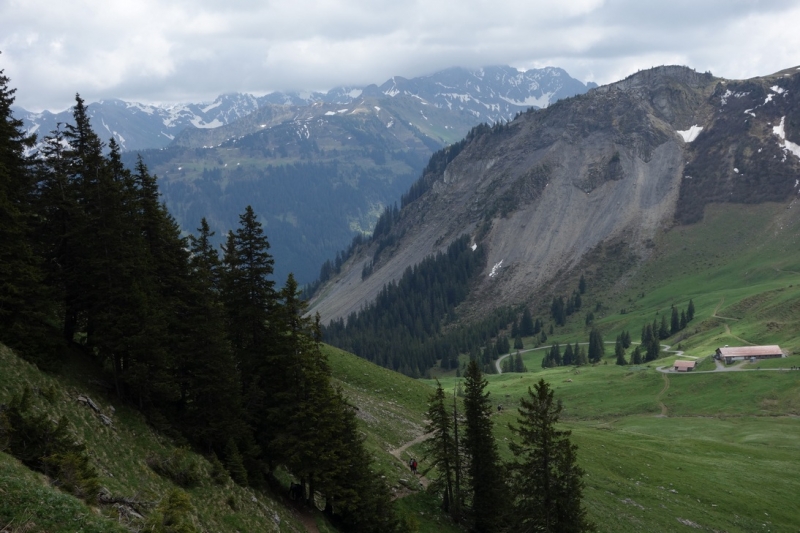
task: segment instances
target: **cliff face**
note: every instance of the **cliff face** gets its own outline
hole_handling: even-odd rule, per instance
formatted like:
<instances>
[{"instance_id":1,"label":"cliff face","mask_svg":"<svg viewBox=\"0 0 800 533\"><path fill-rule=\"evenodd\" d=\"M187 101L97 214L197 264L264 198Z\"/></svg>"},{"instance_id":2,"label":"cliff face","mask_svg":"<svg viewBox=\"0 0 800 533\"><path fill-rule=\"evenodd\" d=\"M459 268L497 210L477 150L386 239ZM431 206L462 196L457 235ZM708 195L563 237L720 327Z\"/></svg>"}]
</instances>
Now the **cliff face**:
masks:
<instances>
[{"instance_id":1,"label":"cliff face","mask_svg":"<svg viewBox=\"0 0 800 533\"><path fill-rule=\"evenodd\" d=\"M800 150L793 153L792 139L800 142L800 119L795 95L800 96L800 70L785 71L772 76L739 82L727 81L683 67L658 67L519 117L511 123L474 137L440 175L426 177L428 191L405 207L393 231L397 243L382 255L371 276L361 280L361 267L371 259L370 249L354 257L340 277L327 286L313 304L325 321L345 316L373 298L383 285L400 276L403 271L466 232L488 248L487 268L474 292L487 308L527 301L529 296L579 264L584 255L602 243L623 242L634 255L645 260L656 232L676 224L699 221L706 202L783 200L793 193L800 168Z\"/></svg>"}]
</instances>

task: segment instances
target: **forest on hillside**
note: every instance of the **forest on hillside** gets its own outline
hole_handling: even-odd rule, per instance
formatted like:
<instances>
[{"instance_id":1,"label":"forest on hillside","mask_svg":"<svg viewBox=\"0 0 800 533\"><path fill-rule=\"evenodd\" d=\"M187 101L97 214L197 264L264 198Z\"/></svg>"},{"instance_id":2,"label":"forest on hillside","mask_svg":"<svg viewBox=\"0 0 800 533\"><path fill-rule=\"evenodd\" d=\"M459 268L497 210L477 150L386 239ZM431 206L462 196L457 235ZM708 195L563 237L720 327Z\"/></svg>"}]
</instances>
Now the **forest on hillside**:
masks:
<instances>
[{"instance_id":1,"label":"forest on hillside","mask_svg":"<svg viewBox=\"0 0 800 533\"><path fill-rule=\"evenodd\" d=\"M112 139L106 148L91 127L83 100L77 96L73 123L46 136L37 157L25 156L35 139L25 135L9 110L15 93L4 76L0 80L0 204L3 216L0 233L0 341L42 368L59 369L70 350L80 350L107 374L117 397L139 408L158 431L196 447L240 486L269 487L276 468L283 467L299 480L304 498L324 497L330 518L345 531L392 531L404 528L394 512L387 486L373 471L356 422L355 410L330 382L330 370L319 348L319 324L306 316L296 280L290 274L282 287L276 287L269 242L254 211L249 206L239 218L239 227L227 234L220 258L204 218L195 234L186 238L161 201L156 181L141 160L131 172L122 164L118 147ZM94 502L97 475L85 449L73 445L64 428L29 412L25 395L15 397L0 413L0 449L64 482L73 493Z\"/></svg>"},{"instance_id":2,"label":"forest on hillside","mask_svg":"<svg viewBox=\"0 0 800 533\"><path fill-rule=\"evenodd\" d=\"M73 123L46 136L37 154L28 155L35 141L11 115L14 91L0 71L0 341L41 368L58 371L77 350L107 376L118 399L138 408L158 432L209 457L215 479L228 477L239 485L268 490L277 485L276 470L282 468L293 478L292 495L312 506L322 499L329 519L342 531L372 533L414 530L413 522L399 517L387 486L374 469L355 415L357 410L331 382L331 370L320 347L322 332L319 317L309 318L292 274L277 288L269 242L254 210L248 205L218 254L207 220L201 217L197 231L186 238L160 198L157 181L140 158L133 170L126 169L113 138L107 148L92 128L82 99L77 95ZM498 460L483 376L476 360L468 368L464 420L453 409L453 427L439 389L430 396L432 453L441 452L440 476L432 490L454 521L473 531L490 532L533 527L541 531L592 530L581 505L582 471L575 463L575 446L554 425L561 409L543 380L522 404L514 462L503 466ZM61 489L94 505L100 497L99 474L85 445L71 435L65 417L56 423L31 408L31 390L26 388L0 407L0 451L47 475ZM395 341L404 343L431 336L465 296L470 278L486 259L464 236L438 257L428 259L405 276L396 289L415 297L399 317L412 326ZM150 531L191 533L198 530L192 522L188 495L172 490L149 520ZM180 451L170 459L148 458L149 467L186 488L197 483L196 473L183 468ZM397 290L387 287L377 304L385 309L397 309ZM442 482L457 466L458 488L441 491ZM448 431L460 424L464 429L463 447ZM506 467L513 472L510 485L503 480ZM45 398L55 396L53 391L37 390ZM365 313L359 319L366 321L379 315Z\"/></svg>"}]
</instances>

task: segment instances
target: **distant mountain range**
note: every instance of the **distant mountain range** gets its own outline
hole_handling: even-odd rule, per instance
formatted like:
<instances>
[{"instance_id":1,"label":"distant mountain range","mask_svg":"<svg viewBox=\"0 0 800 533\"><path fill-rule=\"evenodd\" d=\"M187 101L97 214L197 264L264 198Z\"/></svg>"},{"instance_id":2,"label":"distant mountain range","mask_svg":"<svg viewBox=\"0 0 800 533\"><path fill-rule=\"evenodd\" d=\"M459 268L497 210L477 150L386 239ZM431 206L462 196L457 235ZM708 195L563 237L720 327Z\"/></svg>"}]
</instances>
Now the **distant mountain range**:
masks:
<instances>
[{"instance_id":1,"label":"distant mountain range","mask_svg":"<svg viewBox=\"0 0 800 533\"><path fill-rule=\"evenodd\" d=\"M381 85L338 87L326 92L276 92L261 96L237 93L220 95L212 103L192 103L172 105L152 105L113 99L90 103L88 108L94 127L103 139L113 137L125 151L167 147L184 129L211 129L232 123L266 106L303 107L319 103L347 106L364 97L378 98L402 95L412 96L439 108L472 114L475 122L494 122L511 119L517 113L531 107L545 107L558 99L582 93L596 84L585 84L571 77L562 69L549 67L522 72L507 66L496 66L475 70L452 68L427 76L409 79L395 76ZM71 109L55 113L48 111L37 113L14 107L14 115L23 120L27 132L43 136L54 130L58 124L71 121Z\"/></svg>"},{"instance_id":2,"label":"distant mountain range","mask_svg":"<svg viewBox=\"0 0 800 533\"><path fill-rule=\"evenodd\" d=\"M324 93L274 93L259 97L247 94L224 94L211 103L159 106L111 100L87 104L92 123L101 138L114 137L124 151L124 162L132 167L139 153L157 176L166 204L184 229L192 232L205 216L221 242L226 232L238 226L238 216L249 203L261 217L276 258L275 275L280 283L292 271L301 284L315 280L324 261L331 259L359 234L370 234L383 209L397 200L420 175L432 152L462 139L477 124L507 122L526 109L545 107L559 99L579 94L592 87L570 77L562 68L546 68L524 72L505 66L471 70L456 67L428 76L410 79L395 77L378 86L339 87ZM58 124L71 121L71 111L35 113L15 110L28 131L44 136Z\"/></svg>"}]
</instances>

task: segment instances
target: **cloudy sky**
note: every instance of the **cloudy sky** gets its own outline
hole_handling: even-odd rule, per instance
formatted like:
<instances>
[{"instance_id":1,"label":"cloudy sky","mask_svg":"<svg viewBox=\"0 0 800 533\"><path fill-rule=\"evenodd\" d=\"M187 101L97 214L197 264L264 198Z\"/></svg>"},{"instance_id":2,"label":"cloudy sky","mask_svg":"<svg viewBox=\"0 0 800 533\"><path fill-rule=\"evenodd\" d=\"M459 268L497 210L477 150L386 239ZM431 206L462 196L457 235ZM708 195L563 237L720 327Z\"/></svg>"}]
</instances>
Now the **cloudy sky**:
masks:
<instances>
[{"instance_id":1,"label":"cloudy sky","mask_svg":"<svg viewBox=\"0 0 800 533\"><path fill-rule=\"evenodd\" d=\"M324 90L340 85L380 84L393 75L413 77L451 66L476 67L503 63L522 69L550 66L562 67L581 81L612 82L640 69L663 64L682 64L728 78L746 78L800 65L800 0L231 0L0 0L0 66L17 89L17 104L29 110L62 110L71 104L77 91L88 102L112 97L141 102L210 102L217 94L240 91L261 94L275 90L309 89Z\"/></svg>"}]
</instances>

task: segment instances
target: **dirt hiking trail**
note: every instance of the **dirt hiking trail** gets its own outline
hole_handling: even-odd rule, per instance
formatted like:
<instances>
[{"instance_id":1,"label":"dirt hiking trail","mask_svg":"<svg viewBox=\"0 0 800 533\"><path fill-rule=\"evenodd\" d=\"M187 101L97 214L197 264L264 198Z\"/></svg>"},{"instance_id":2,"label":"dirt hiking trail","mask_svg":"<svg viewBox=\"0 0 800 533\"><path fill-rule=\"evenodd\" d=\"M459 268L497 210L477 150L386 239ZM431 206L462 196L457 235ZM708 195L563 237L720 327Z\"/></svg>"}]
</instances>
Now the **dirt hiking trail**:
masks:
<instances>
[{"instance_id":1,"label":"dirt hiking trail","mask_svg":"<svg viewBox=\"0 0 800 533\"><path fill-rule=\"evenodd\" d=\"M408 461L401 456L410 447L423 442L432 436L433 432L420 435L414 439L405 443L397 448L389 450L390 454L403 464L405 468L408 468ZM420 473L414 477L423 486L426 490L430 482L423 474ZM402 498L413 493L414 492L408 492L398 493L397 498ZM410 470L409 473L411 475Z\"/></svg>"}]
</instances>

